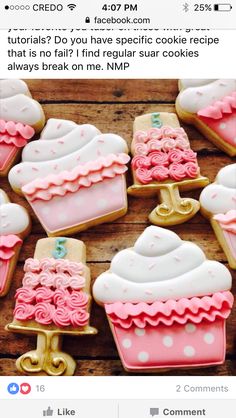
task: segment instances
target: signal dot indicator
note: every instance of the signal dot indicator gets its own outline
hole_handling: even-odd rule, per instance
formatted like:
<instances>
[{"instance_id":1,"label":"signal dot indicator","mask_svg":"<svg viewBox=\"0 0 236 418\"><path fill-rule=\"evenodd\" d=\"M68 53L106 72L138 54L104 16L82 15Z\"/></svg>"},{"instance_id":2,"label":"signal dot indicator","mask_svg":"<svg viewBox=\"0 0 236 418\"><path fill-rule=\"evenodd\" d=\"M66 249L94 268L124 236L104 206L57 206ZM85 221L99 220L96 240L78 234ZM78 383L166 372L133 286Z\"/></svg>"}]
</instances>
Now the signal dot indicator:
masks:
<instances>
[{"instance_id":1,"label":"signal dot indicator","mask_svg":"<svg viewBox=\"0 0 236 418\"><path fill-rule=\"evenodd\" d=\"M5 5L5 10L8 10L9 8L9 6L7 5Z\"/></svg>"}]
</instances>

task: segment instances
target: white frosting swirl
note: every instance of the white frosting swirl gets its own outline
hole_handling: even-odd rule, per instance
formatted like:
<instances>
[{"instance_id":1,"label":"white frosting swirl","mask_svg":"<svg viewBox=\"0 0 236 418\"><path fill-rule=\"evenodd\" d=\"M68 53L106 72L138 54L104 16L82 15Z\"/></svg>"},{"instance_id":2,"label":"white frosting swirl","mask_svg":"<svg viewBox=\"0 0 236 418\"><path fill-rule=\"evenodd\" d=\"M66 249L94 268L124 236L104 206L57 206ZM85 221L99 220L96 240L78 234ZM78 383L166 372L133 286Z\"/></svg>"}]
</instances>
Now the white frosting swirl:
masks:
<instances>
[{"instance_id":1,"label":"white frosting swirl","mask_svg":"<svg viewBox=\"0 0 236 418\"><path fill-rule=\"evenodd\" d=\"M195 87L189 87L181 91L177 99L177 103L179 104L180 108L188 112L192 113L196 113L200 110L206 107L211 105L217 101L232 93L232 92L236 90L236 80L230 79L220 79L208 84L199 85Z\"/></svg>"},{"instance_id":2,"label":"white frosting swirl","mask_svg":"<svg viewBox=\"0 0 236 418\"><path fill-rule=\"evenodd\" d=\"M218 173L215 183L209 185L202 190L200 197L200 202L202 207L207 211L213 214L223 214L229 211L229 210L236 209L236 164L231 164L221 169Z\"/></svg>"},{"instance_id":3,"label":"white frosting swirl","mask_svg":"<svg viewBox=\"0 0 236 418\"><path fill-rule=\"evenodd\" d=\"M20 234L28 228L30 221L29 216L27 212L24 208L17 204L11 203L5 203L3 199L4 194L0 194L0 235Z\"/></svg>"},{"instance_id":4,"label":"white frosting swirl","mask_svg":"<svg viewBox=\"0 0 236 418\"><path fill-rule=\"evenodd\" d=\"M112 154L127 153L128 149L125 140L119 136L114 134L98 134L99 132L93 125L84 125L80 126L70 121L52 119L48 122L42 134L40 139L29 144L24 148L23 157L23 162L13 167L9 173L9 181L12 187L19 190L26 184L38 178L43 178L50 174L56 174L66 170L70 170L77 166L96 159L102 156L106 156Z\"/></svg>"},{"instance_id":5,"label":"white frosting swirl","mask_svg":"<svg viewBox=\"0 0 236 418\"><path fill-rule=\"evenodd\" d=\"M180 79L179 81L180 87L181 89L185 89L191 87L195 87L200 86L211 83L212 82L216 80L212 79Z\"/></svg>"},{"instance_id":6,"label":"white frosting swirl","mask_svg":"<svg viewBox=\"0 0 236 418\"><path fill-rule=\"evenodd\" d=\"M0 99L1 99L13 96L17 94L23 94L29 96L30 96L30 93L27 85L23 80L15 79L2 79L4 80L0 80Z\"/></svg>"},{"instance_id":7,"label":"white frosting swirl","mask_svg":"<svg viewBox=\"0 0 236 418\"><path fill-rule=\"evenodd\" d=\"M27 125L33 126L41 121L44 117L42 109L38 102L31 98L31 96L27 86L22 80L0 80L0 119L8 121L20 122Z\"/></svg>"},{"instance_id":8,"label":"white frosting swirl","mask_svg":"<svg viewBox=\"0 0 236 418\"><path fill-rule=\"evenodd\" d=\"M218 262L207 260L201 249L195 244L183 241L173 232L159 227L149 226L142 234L136 242L133 248L127 249L118 253L112 260L110 270L100 275L94 285L93 291L95 299L99 302L106 303L113 303L118 301L135 303L144 302L165 301L169 299L173 299L177 300L184 297L203 296L230 289L231 285L231 277L230 273L224 265Z\"/></svg>"},{"instance_id":9,"label":"white frosting swirl","mask_svg":"<svg viewBox=\"0 0 236 418\"><path fill-rule=\"evenodd\" d=\"M48 121L46 126L41 134L40 140L31 142L24 147L22 155L22 161L29 161L36 162L52 160L60 158L76 151L82 148L92 140L95 136L100 134L100 131L94 126L89 124L79 125L69 121L64 121L54 119ZM55 130L57 132L57 136L55 139ZM68 126L67 122L70 124L70 131Z\"/></svg>"}]
</instances>

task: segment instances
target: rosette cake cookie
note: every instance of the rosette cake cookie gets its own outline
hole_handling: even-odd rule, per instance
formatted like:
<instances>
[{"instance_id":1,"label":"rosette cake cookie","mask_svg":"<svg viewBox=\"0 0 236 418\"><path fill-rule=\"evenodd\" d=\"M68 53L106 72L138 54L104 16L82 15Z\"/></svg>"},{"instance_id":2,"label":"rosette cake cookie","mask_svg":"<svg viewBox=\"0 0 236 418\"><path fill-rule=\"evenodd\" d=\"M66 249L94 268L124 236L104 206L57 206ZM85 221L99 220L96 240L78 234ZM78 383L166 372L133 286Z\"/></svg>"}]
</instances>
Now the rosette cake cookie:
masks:
<instances>
[{"instance_id":1,"label":"rosette cake cookie","mask_svg":"<svg viewBox=\"0 0 236 418\"><path fill-rule=\"evenodd\" d=\"M236 156L236 80L230 79L220 79L216 80L203 80L202 84L200 80L189 80L188 84L185 80L180 80L180 86L181 90L176 101L176 110L181 120L185 122L193 125L218 147L231 156Z\"/></svg>"},{"instance_id":2,"label":"rosette cake cookie","mask_svg":"<svg viewBox=\"0 0 236 418\"><path fill-rule=\"evenodd\" d=\"M45 122L45 118L43 110L39 103L32 99L26 83L21 80L0 80L0 176L6 176L9 170L19 157L22 148L31 140L34 135L42 130Z\"/></svg>"},{"instance_id":3,"label":"rosette cake cookie","mask_svg":"<svg viewBox=\"0 0 236 418\"><path fill-rule=\"evenodd\" d=\"M31 225L29 216L25 208L17 204L10 202L5 192L0 189L0 297L6 295L9 289L16 265L21 247L23 243L23 239L29 234Z\"/></svg>"},{"instance_id":4,"label":"rosette cake cookie","mask_svg":"<svg viewBox=\"0 0 236 418\"><path fill-rule=\"evenodd\" d=\"M127 198L125 174L127 168L126 164L129 160L127 144L120 136L113 134L101 134L93 125L78 125L71 121L50 119L42 132L40 140L25 147L22 157L23 162L12 168L9 174L9 180L14 190L24 194L37 216L49 236L67 235L75 233L97 224L114 220L125 214L127 210Z\"/></svg>"},{"instance_id":5,"label":"rosette cake cookie","mask_svg":"<svg viewBox=\"0 0 236 418\"><path fill-rule=\"evenodd\" d=\"M83 242L74 239L61 237L59 238L48 238L39 240L36 246L34 257L26 260L24 268L25 273L22 283L22 287L18 289L15 296L16 302L13 322L6 327L9 331L38 334L37 349L25 354L18 359L16 364L19 371L28 374L46 374L55 376L62 375L73 375L77 363L67 354L61 351L62 335L72 335L79 336L96 334L97 330L89 326L91 302L90 281L90 271L86 264L86 250Z\"/></svg>"},{"instance_id":6,"label":"rosette cake cookie","mask_svg":"<svg viewBox=\"0 0 236 418\"><path fill-rule=\"evenodd\" d=\"M236 269L236 164L231 164L221 169L218 173L215 182L207 186L202 192L200 196L201 210L202 214L210 220L212 227L221 246L227 258L231 268Z\"/></svg>"},{"instance_id":7,"label":"rosette cake cookie","mask_svg":"<svg viewBox=\"0 0 236 418\"><path fill-rule=\"evenodd\" d=\"M132 186L128 188L128 194L140 197L145 197L158 195L160 203L149 215L150 222L157 225L164 226L179 224L184 222L193 217L200 208L199 202L193 199L180 197L179 191L185 191L204 186L209 182L207 178L201 176L197 160L197 154L192 151L186 132L180 127L178 119L176 115L172 113L155 113L144 115L136 118L134 124L134 135L131 147L133 157L131 162L134 182Z\"/></svg>"},{"instance_id":8,"label":"rosette cake cookie","mask_svg":"<svg viewBox=\"0 0 236 418\"><path fill-rule=\"evenodd\" d=\"M223 363L225 356L225 321L229 315L233 304L233 297L230 292L231 284L231 275L227 268L218 262L207 260L201 249L194 243L183 241L172 231L150 225L140 236L133 247L119 252L113 259L109 270L98 277L94 285L93 292L95 300L104 306L124 368L129 371L144 372L157 371L161 369L215 365Z\"/></svg>"}]
</instances>

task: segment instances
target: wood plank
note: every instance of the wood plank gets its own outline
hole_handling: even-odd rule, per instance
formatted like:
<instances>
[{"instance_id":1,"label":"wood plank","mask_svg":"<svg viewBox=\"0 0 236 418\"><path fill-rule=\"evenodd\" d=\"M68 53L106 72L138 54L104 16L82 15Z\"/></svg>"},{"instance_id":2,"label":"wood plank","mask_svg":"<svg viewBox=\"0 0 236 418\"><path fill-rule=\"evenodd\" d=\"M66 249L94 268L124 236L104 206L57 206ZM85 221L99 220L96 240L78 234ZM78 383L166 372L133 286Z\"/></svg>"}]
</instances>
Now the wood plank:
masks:
<instances>
[{"instance_id":1,"label":"wood plank","mask_svg":"<svg viewBox=\"0 0 236 418\"><path fill-rule=\"evenodd\" d=\"M87 360L79 359L77 362L77 366L75 374L77 376L127 376L128 374L124 370L119 360ZM183 370L183 369L169 371L164 373L159 373L155 375L159 376L200 376L204 375L211 376L234 376L236 373L235 364L232 360L227 360L224 365L218 366L218 367L190 369ZM14 359L5 358L0 360L0 376L18 376L19 374L16 369ZM145 376L145 374L133 374L136 376Z\"/></svg>"},{"instance_id":2,"label":"wood plank","mask_svg":"<svg viewBox=\"0 0 236 418\"><path fill-rule=\"evenodd\" d=\"M110 80L74 79L76 80L69 79L57 80L43 79L37 80L25 80L27 83L32 94L35 99L44 103L49 101L58 102L64 101L75 102L125 102L174 102L178 92L177 80L150 79L144 80L128 80L114 79Z\"/></svg>"}]
</instances>

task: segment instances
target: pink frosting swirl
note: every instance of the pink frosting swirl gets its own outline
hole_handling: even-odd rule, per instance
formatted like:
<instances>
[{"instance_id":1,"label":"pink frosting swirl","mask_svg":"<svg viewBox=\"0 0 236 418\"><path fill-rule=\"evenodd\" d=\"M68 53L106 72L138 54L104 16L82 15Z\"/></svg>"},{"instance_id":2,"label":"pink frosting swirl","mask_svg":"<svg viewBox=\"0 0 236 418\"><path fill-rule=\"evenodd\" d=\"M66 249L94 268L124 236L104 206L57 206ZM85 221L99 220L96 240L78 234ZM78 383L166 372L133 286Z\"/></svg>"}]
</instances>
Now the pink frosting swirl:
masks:
<instances>
[{"instance_id":1,"label":"pink frosting swirl","mask_svg":"<svg viewBox=\"0 0 236 418\"><path fill-rule=\"evenodd\" d=\"M150 158L146 156L138 155L137 155L133 157L132 162L131 164L133 169L142 168L142 167L147 168L149 168L151 165Z\"/></svg>"},{"instance_id":2,"label":"pink frosting swirl","mask_svg":"<svg viewBox=\"0 0 236 418\"><path fill-rule=\"evenodd\" d=\"M49 303L43 302L42 303L38 303L35 307L35 321L43 325L47 325L51 324L53 320L52 319L55 311L55 307Z\"/></svg>"},{"instance_id":3,"label":"pink frosting swirl","mask_svg":"<svg viewBox=\"0 0 236 418\"><path fill-rule=\"evenodd\" d=\"M193 162L187 162L184 166L185 172L187 177L194 178L196 178L199 172L199 168L197 164Z\"/></svg>"},{"instance_id":4,"label":"pink frosting swirl","mask_svg":"<svg viewBox=\"0 0 236 418\"><path fill-rule=\"evenodd\" d=\"M27 272L26 273L24 276L22 281L23 287L28 287L32 288L36 287L39 283L39 277L35 273Z\"/></svg>"},{"instance_id":5,"label":"pink frosting swirl","mask_svg":"<svg viewBox=\"0 0 236 418\"><path fill-rule=\"evenodd\" d=\"M15 298L17 301L18 302L26 303L30 304L34 302L35 301L36 291L31 288L27 287L26 288L22 287L22 288L17 289L15 296Z\"/></svg>"},{"instance_id":6,"label":"pink frosting swirl","mask_svg":"<svg viewBox=\"0 0 236 418\"><path fill-rule=\"evenodd\" d=\"M169 175L169 171L167 167L161 166L155 166L157 167L153 167L152 170L151 169L153 179L157 181L163 181L167 179L168 179Z\"/></svg>"},{"instance_id":7,"label":"pink frosting swirl","mask_svg":"<svg viewBox=\"0 0 236 418\"><path fill-rule=\"evenodd\" d=\"M139 181L143 184L147 184L152 181L152 177L151 170L149 170L145 168L138 168L135 173L138 180Z\"/></svg>"},{"instance_id":8,"label":"pink frosting swirl","mask_svg":"<svg viewBox=\"0 0 236 418\"><path fill-rule=\"evenodd\" d=\"M155 152L151 152L149 155L151 163L154 166L159 165L164 166L168 166L169 164L168 154L164 152L160 151L153 151Z\"/></svg>"},{"instance_id":9,"label":"pink frosting swirl","mask_svg":"<svg viewBox=\"0 0 236 418\"><path fill-rule=\"evenodd\" d=\"M149 152L159 150L163 149L162 148L162 142L161 140L159 141L155 139L151 139L148 143Z\"/></svg>"},{"instance_id":10,"label":"pink frosting swirl","mask_svg":"<svg viewBox=\"0 0 236 418\"><path fill-rule=\"evenodd\" d=\"M14 310L14 317L15 319L20 321L29 320L33 319L35 310L35 308L33 305L25 303L17 303Z\"/></svg>"},{"instance_id":11,"label":"pink frosting swirl","mask_svg":"<svg viewBox=\"0 0 236 418\"><path fill-rule=\"evenodd\" d=\"M172 180L179 181L185 178L186 176L185 169L183 165L181 164L176 163L172 163L169 167L169 174Z\"/></svg>"},{"instance_id":12,"label":"pink frosting swirl","mask_svg":"<svg viewBox=\"0 0 236 418\"><path fill-rule=\"evenodd\" d=\"M163 130L158 128L151 128L148 132L148 136L149 140L159 140L163 138Z\"/></svg>"},{"instance_id":13,"label":"pink frosting swirl","mask_svg":"<svg viewBox=\"0 0 236 418\"><path fill-rule=\"evenodd\" d=\"M70 282L70 276L64 273L56 273L54 279L54 287L57 288L65 288L69 286Z\"/></svg>"},{"instance_id":14,"label":"pink frosting swirl","mask_svg":"<svg viewBox=\"0 0 236 418\"><path fill-rule=\"evenodd\" d=\"M174 138L174 139L181 138L186 138L186 134L183 128L173 128L168 126L164 126L162 129L162 133L163 137Z\"/></svg>"},{"instance_id":15,"label":"pink frosting swirl","mask_svg":"<svg viewBox=\"0 0 236 418\"><path fill-rule=\"evenodd\" d=\"M167 152L176 147L176 144L174 139L164 139L162 142L162 150Z\"/></svg>"},{"instance_id":16,"label":"pink frosting swirl","mask_svg":"<svg viewBox=\"0 0 236 418\"><path fill-rule=\"evenodd\" d=\"M70 280L69 285L72 288L70 289L78 290L82 289L85 285L85 278L82 276L72 276Z\"/></svg>"},{"instance_id":17,"label":"pink frosting swirl","mask_svg":"<svg viewBox=\"0 0 236 418\"><path fill-rule=\"evenodd\" d=\"M83 263L71 262L69 262L68 269L68 273L73 276L76 275L80 275L84 273L84 267Z\"/></svg>"},{"instance_id":18,"label":"pink frosting swirl","mask_svg":"<svg viewBox=\"0 0 236 418\"><path fill-rule=\"evenodd\" d=\"M55 260L53 259L48 258L44 258L40 260L39 265L41 270L46 271L54 271L55 269Z\"/></svg>"},{"instance_id":19,"label":"pink frosting swirl","mask_svg":"<svg viewBox=\"0 0 236 418\"><path fill-rule=\"evenodd\" d=\"M134 135L134 139L136 143L145 143L148 139L148 133L144 131L136 131Z\"/></svg>"},{"instance_id":20,"label":"pink frosting swirl","mask_svg":"<svg viewBox=\"0 0 236 418\"><path fill-rule=\"evenodd\" d=\"M89 313L83 309L78 309L70 312L70 320L73 327L83 327L87 325L88 323L89 317Z\"/></svg>"},{"instance_id":21,"label":"pink frosting swirl","mask_svg":"<svg viewBox=\"0 0 236 418\"><path fill-rule=\"evenodd\" d=\"M142 143L139 143L135 144L134 148L135 154L141 155L145 155L144 156L148 154L148 149L149 149L148 145Z\"/></svg>"},{"instance_id":22,"label":"pink frosting swirl","mask_svg":"<svg viewBox=\"0 0 236 418\"><path fill-rule=\"evenodd\" d=\"M57 327L61 328L64 327L68 326L71 324L70 311L64 306L60 307L59 307L54 311L53 316L53 321Z\"/></svg>"},{"instance_id":23,"label":"pink frosting swirl","mask_svg":"<svg viewBox=\"0 0 236 418\"><path fill-rule=\"evenodd\" d=\"M88 296L85 292L81 291L77 292L73 291L72 292L67 300L67 306L72 309L80 308L84 308L87 306L89 297Z\"/></svg>"},{"instance_id":24,"label":"pink frosting swirl","mask_svg":"<svg viewBox=\"0 0 236 418\"><path fill-rule=\"evenodd\" d=\"M172 163L181 163L183 160L183 152L181 150L177 149L172 149L174 150L170 150L168 154L169 160Z\"/></svg>"},{"instance_id":25,"label":"pink frosting swirl","mask_svg":"<svg viewBox=\"0 0 236 418\"><path fill-rule=\"evenodd\" d=\"M43 286L49 287L53 286L54 282L54 274L46 270L47 271L42 271L39 275L39 284L41 284Z\"/></svg>"},{"instance_id":26,"label":"pink frosting swirl","mask_svg":"<svg viewBox=\"0 0 236 418\"><path fill-rule=\"evenodd\" d=\"M40 261L36 259L32 258L28 258L25 262L24 267L24 271L27 272L31 272L33 273L39 271L40 267Z\"/></svg>"},{"instance_id":27,"label":"pink frosting swirl","mask_svg":"<svg viewBox=\"0 0 236 418\"><path fill-rule=\"evenodd\" d=\"M51 303L53 298L54 292L48 287L38 287L36 290L36 301L37 303L44 302Z\"/></svg>"},{"instance_id":28,"label":"pink frosting swirl","mask_svg":"<svg viewBox=\"0 0 236 418\"><path fill-rule=\"evenodd\" d=\"M197 160L197 153L196 153L192 150L191 149L183 151L182 156L183 156L183 160L187 162L196 162Z\"/></svg>"},{"instance_id":29,"label":"pink frosting swirl","mask_svg":"<svg viewBox=\"0 0 236 418\"><path fill-rule=\"evenodd\" d=\"M54 292L54 296L53 298L54 304L58 307L66 306L67 302L68 298L69 300L70 295L69 291L65 289L61 288L59 289L58 289Z\"/></svg>"},{"instance_id":30,"label":"pink frosting swirl","mask_svg":"<svg viewBox=\"0 0 236 418\"><path fill-rule=\"evenodd\" d=\"M58 259L59 260L54 260L54 270L59 273L60 273L69 272L67 271L70 263L69 264L68 260ZM75 262L74 264L76 264Z\"/></svg>"},{"instance_id":31,"label":"pink frosting swirl","mask_svg":"<svg viewBox=\"0 0 236 418\"><path fill-rule=\"evenodd\" d=\"M175 145L177 149L178 148L182 150L189 149L190 149L190 145L188 141L189 140L182 139L178 139L175 141Z\"/></svg>"}]
</instances>

